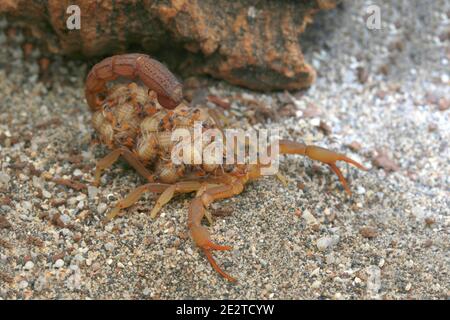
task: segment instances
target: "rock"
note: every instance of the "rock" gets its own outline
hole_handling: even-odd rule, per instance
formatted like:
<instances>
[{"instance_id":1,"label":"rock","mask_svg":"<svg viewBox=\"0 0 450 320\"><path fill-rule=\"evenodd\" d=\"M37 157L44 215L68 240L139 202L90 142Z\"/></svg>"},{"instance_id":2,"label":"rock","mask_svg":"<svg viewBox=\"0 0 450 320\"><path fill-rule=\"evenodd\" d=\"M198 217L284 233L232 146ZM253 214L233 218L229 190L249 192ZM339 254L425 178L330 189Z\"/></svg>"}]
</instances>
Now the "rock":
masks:
<instances>
[{"instance_id":1,"label":"rock","mask_svg":"<svg viewBox=\"0 0 450 320\"><path fill-rule=\"evenodd\" d=\"M365 188L361 186L357 186L357 190L356 192L361 195L366 193L366 189Z\"/></svg>"},{"instance_id":2,"label":"rock","mask_svg":"<svg viewBox=\"0 0 450 320\"><path fill-rule=\"evenodd\" d=\"M143 295L146 296L150 295L151 293L151 289L147 287L143 290Z\"/></svg>"},{"instance_id":3,"label":"rock","mask_svg":"<svg viewBox=\"0 0 450 320\"><path fill-rule=\"evenodd\" d=\"M0 217L0 229L7 229L11 228L12 225L11 224L6 218L7 217L1 216Z\"/></svg>"},{"instance_id":4,"label":"rock","mask_svg":"<svg viewBox=\"0 0 450 320\"><path fill-rule=\"evenodd\" d=\"M47 284L47 278L46 280L45 276L39 276L37 280L34 282L34 286L33 287L35 291L40 291L46 288Z\"/></svg>"},{"instance_id":5,"label":"rock","mask_svg":"<svg viewBox=\"0 0 450 320\"><path fill-rule=\"evenodd\" d=\"M23 269L26 270L30 270L34 267L34 263L31 261L27 261L24 266Z\"/></svg>"},{"instance_id":6,"label":"rock","mask_svg":"<svg viewBox=\"0 0 450 320\"><path fill-rule=\"evenodd\" d=\"M26 280L22 280L19 284L19 286L18 284L19 289L24 289L28 287L28 282Z\"/></svg>"},{"instance_id":7,"label":"rock","mask_svg":"<svg viewBox=\"0 0 450 320\"><path fill-rule=\"evenodd\" d=\"M67 13L68 3L64 1L40 2L29 0L0 2L0 13L16 20L21 20L41 42L46 44L47 51L66 55L90 57L111 55L118 52L124 52L131 46L142 48L141 51L151 54L165 52L166 56L159 59L167 61L184 74L205 74L256 90L286 89L291 90L309 87L315 78L315 71L304 60L299 39L316 12L323 9L333 9L336 5L337 0L269 1L262 1L255 4L251 1L230 1L224 0L197 2L173 0L168 1L144 0L133 1L119 0L112 2L93 2L89 0L76 1L81 13L81 30L67 30Z\"/></svg>"},{"instance_id":8,"label":"rock","mask_svg":"<svg viewBox=\"0 0 450 320\"><path fill-rule=\"evenodd\" d=\"M378 235L377 231L373 228L369 227L362 227L359 231L360 234L365 238L371 239L376 237Z\"/></svg>"},{"instance_id":9,"label":"rock","mask_svg":"<svg viewBox=\"0 0 450 320\"><path fill-rule=\"evenodd\" d=\"M376 158L375 156L372 161L374 166L379 167L377 168L382 168L387 172L391 172L398 171L399 167L396 162L393 161L389 156L386 151L382 150L378 150Z\"/></svg>"},{"instance_id":10,"label":"rock","mask_svg":"<svg viewBox=\"0 0 450 320\"><path fill-rule=\"evenodd\" d=\"M64 214L63 214L59 216L59 218L64 225L66 225L70 223L71 219L68 215Z\"/></svg>"},{"instance_id":11,"label":"rock","mask_svg":"<svg viewBox=\"0 0 450 320\"><path fill-rule=\"evenodd\" d=\"M8 187L7 186L10 180L10 176L7 174L3 172L0 172L0 186Z\"/></svg>"},{"instance_id":12,"label":"rock","mask_svg":"<svg viewBox=\"0 0 450 320\"><path fill-rule=\"evenodd\" d=\"M64 266L64 260L60 259L59 259L54 263L53 267L58 268L60 268Z\"/></svg>"},{"instance_id":13,"label":"rock","mask_svg":"<svg viewBox=\"0 0 450 320\"><path fill-rule=\"evenodd\" d=\"M307 209L306 209L302 215L302 216L305 220L308 226L312 227L314 230L318 229L320 223L318 221L312 213Z\"/></svg>"},{"instance_id":14,"label":"rock","mask_svg":"<svg viewBox=\"0 0 450 320\"><path fill-rule=\"evenodd\" d=\"M44 189L42 191L42 195L46 198L48 199L52 197L51 193Z\"/></svg>"},{"instance_id":15,"label":"rock","mask_svg":"<svg viewBox=\"0 0 450 320\"><path fill-rule=\"evenodd\" d=\"M104 246L107 251L112 251L114 248L115 247L113 243L109 242L104 245Z\"/></svg>"},{"instance_id":16,"label":"rock","mask_svg":"<svg viewBox=\"0 0 450 320\"><path fill-rule=\"evenodd\" d=\"M99 214L103 214L106 210L108 206L107 205L106 203L100 203L97 207L97 211Z\"/></svg>"},{"instance_id":17,"label":"rock","mask_svg":"<svg viewBox=\"0 0 450 320\"><path fill-rule=\"evenodd\" d=\"M320 251L324 251L334 246L339 242L340 238L338 235L335 235L331 236L326 236L319 239L318 239L316 243L317 247Z\"/></svg>"},{"instance_id":18,"label":"rock","mask_svg":"<svg viewBox=\"0 0 450 320\"><path fill-rule=\"evenodd\" d=\"M93 186L88 186L88 193L89 199L93 199L98 195L99 189Z\"/></svg>"}]
</instances>

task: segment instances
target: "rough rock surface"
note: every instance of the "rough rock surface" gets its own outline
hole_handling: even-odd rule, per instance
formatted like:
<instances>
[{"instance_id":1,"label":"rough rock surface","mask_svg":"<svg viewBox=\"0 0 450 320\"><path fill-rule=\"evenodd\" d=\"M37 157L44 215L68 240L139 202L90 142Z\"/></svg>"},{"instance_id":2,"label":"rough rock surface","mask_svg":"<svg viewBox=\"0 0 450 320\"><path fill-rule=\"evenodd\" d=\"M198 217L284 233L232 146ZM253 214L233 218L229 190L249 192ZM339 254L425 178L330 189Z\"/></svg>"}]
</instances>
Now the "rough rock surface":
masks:
<instances>
[{"instance_id":1,"label":"rough rock surface","mask_svg":"<svg viewBox=\"0 0 450 320\"><path fill-rule=\"evenodd\" d=\"M336 0L268 1L230 1L220 0L188 1L180 0L162 1L140 0L131 2L123 0L114 1L64 0L53 0L42 2L27 0L11 1L0 2L0 13L5 13L22 21L31 28L33 33L44 39L50 51L75 56L92 57L139 50L152 54L165 61L184 74L206 74L253 89L262 90L285 89L297 89L310 86L315 77L315 72L304 60L299 41L299 36L311 21L314 13L321 9L335 8ZM77 4L81 11L81 30L67 30L66 21L70 15L66 11L69 5Z\"/></svg>"}]
</instances>

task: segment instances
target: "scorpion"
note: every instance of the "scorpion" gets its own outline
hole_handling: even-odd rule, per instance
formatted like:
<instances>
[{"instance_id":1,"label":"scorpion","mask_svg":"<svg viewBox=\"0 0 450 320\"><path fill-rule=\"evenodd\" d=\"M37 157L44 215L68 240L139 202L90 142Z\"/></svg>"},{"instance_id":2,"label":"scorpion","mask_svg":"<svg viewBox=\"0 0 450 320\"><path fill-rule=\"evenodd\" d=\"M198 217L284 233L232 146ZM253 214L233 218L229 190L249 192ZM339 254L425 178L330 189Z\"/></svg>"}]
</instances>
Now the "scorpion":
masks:
<instances>
[{"instance_id":1,"label":"scorpion","mask_svg":"<svg viewBox=\"0 0 450 320\"><path fill-rule=\"evenodd\" d=\"M104 219L104 224L117 216L122 210L135 204L145 192L150 192L160 194L150 214L153 219L164 205L170 201L176 194L197 192L188 209L188 229L195 244L202 250L212 267L227 280L233 282L237 280L221 269L212 255L213 251L233 250L231 246L217 244L212 241L208 230L202 223L203 217L212 222L208 208L214 201L232 197L241 193L247 183L262 176L263 163L228 165L212 164L206 161L199 164L174 163L169 155L180 142L171 140L172 133L175 129L182 128L192 131L196 122L201 121L203 130L215 128L221 130L223 126L217 114L203 107L190 107L188 102L183 99L182 85L172 73L161 63L147 55L135 53L118 55L109 57L94 65L88 74L85 87L85 96L92 113L92 124L99 140L111 150L105 157L97 161L93 184L99 186L102 172L111 166L122 156L147 182L133 190L125 197L119 201ZM364 166L344 155L321 147L287 140L279 140L279 153L303 155L327 165L337 176L347 193L351 196L351 191L336 162L341 161L351 164L362 170L367 170ZM132 82L126 84L117 84L108 88L107 83L120 77L140 80L145 86Z\"/></svg>"}]
</instances>

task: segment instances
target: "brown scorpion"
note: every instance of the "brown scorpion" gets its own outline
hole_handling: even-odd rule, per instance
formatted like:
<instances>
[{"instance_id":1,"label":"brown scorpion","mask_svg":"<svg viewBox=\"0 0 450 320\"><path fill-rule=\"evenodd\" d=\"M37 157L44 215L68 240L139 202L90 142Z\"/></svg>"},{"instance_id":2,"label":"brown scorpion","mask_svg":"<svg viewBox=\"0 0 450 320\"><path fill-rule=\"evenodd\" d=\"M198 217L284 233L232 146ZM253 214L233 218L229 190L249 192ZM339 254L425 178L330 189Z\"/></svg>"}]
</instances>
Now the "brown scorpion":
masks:
<instances>
[{"instance_id":1,"label":"brown scorpion","mask_svg":"<svg viewBox=\"0 0 450 320\"><path fill-rule=\"evenodd\" d=\"M210 129L224 129L217 114L206 108L192 108L183 99L182 86L176 78L164 65L144 54L124 54L106 58L92 68L87 77L85 89L86 99L93 113L92 122L100 141L113 151L97 162L94 183L99 184L102 171L111 166L121 155L148 183L138 187L118 203L105 218L105 222L115 217L122 209L132 206L146 192L160 193L150 216L155 217L164 204L168 203L176 193L197 192L189 207L188 218L188 227L193 240L204 253L212 266L217 272L230 281L236 281L218 266L212 255L213 250L232 250L230 246L217 244L212 241L207 228L200 223L205 216L211 223L211 218L207 209L212 202L240 194L248 182L261 177L265 164L217 164L205 161L196 164L174 163L171 158L171 153L181 142L171 138L174 131L181 128L191 133L196 122L201 122L203 131ZM303 155L328 165L338 177L349 196L351 192L336 162L343 161L351 164L362 170L367 170L364 166L342 154L331 151L321 147L287 140L279 140L279 153ZM121 84L108 88L105 84L120 77L141 80L147 89L134 83ZM199 152L193 147L192 153Z\"/></svg>"}]
</instances>

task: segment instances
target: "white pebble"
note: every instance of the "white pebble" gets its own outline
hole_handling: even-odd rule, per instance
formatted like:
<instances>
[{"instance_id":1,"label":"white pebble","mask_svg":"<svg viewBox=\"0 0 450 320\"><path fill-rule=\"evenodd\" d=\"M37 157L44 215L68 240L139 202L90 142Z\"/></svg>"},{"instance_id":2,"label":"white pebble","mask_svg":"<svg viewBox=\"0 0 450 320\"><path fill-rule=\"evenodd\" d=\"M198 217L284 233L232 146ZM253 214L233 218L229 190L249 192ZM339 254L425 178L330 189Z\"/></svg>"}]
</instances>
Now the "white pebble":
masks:
<instances>
[{"instance_id":1,"label":"white pebble","mask_svg":"<svg viewBox=\"0 0 450 320\"><path fill-rule=\"evenodd\" d=\"M32 205L31 202L27 201L23 201L22 203L22 207L28 211L30 211L32 209Z\"/></svg>"},{"instance_id":2,"label":"white pebble","mask_svg":"<svg viewBox=\"0 0 450 320\"><path fill-rule=\"evenodd\" d=\"M107 208L107 204L105 203L100 203L97 207L97 211L99 214L103 214L106 210Z\"/></svg>"},{"instance_id":3,"label":"white pebble","mask_svg":"<svg viewBox=\"0 0 450 320\"><path fill-rule=\"evenodd\" d=\"M151 294L151 289L147 287L143 290L143 295L145 295L146 296Z\"/></svg>"},{"instance_id":4,"label":"white pebble","mask_svg":"<svg viewBox=\"0 0 450 320\"><path fill-rule=\"evenodd\" d=\"M36 176L33 176L32 181L34 187L40 189L42 189L44 184L43 179Z\"/></svg>"},{"instance_id":5,"label":"white pebble","mask_svg":"<svg viewBox=\"0 0 450 320\"><path fill-rule=\"evenodd\" d=\"M24 266L23 269L26 270L30 270L34 267L34 263L31 261L27 261Z\"/></svg>"},{"instance_id":6,"label":"white pebble","mask_svg":"<svg viewBox=\"0 0 450 320\"><path fill-rule=\"evenodd\" d=\"M24 289L28 287L28 282L24 280L22 280L19 284L19 289Z\"/></svg>"},{"instance_id":7,"label":"white pebble","mask_svg":"<svg viewBox=\"0 0 450 320\"><path fill-rule=\"evenodd\" d=\"M64 261L62 259L58 259L54 264L53 266L56 268L60 268L64 266Z\"/></svg>"},{"instance_id":8,"label":"white pebble","mask_svg":"<svg viewBox=\"0 0 450 320\"><path fill-rule=\"evenodd\" d=\"M339 242L340 238L338 235L335 235L331 236L326 236L321 238L317 240L316 244L318 249L321 251L323 251L334 246Z\"/></svg>"},{"instance_id":9,"label":"white pebble","mask_svg":"<svg viewBox=\"0 0 450 320\"><path fill-rule=\"evenodd\" d=\"M78 271L79 269L78 265L73 264L69 266L69 269L73 271Z\"/></svg>"},{"instance_id":10,"label":"white pebble","mask_svg":"<svg viewBox=\"0 0 450 320\"><path fill-rule=\"evenodd\" d=\"M65 214L61 214L63 215L59 215L61 216L59 217L62 223L63 221L64 225L67 225L70 221L71 220L69 216Z\"/></svg>"},{"instance_id":11,"label":"white pebble","mask_svg":"<svg viewBox=\"0 0 450 320\"><path fill-rule=\"evenodd\" d=\"M80 169L76 169L73 173L74 176L79 177L83 175L83 173Z\"/></svg>"},{"instance_id":12,"label":"white pebble","mask_svg":"<svg viewBox=\"0 0 450 320\"><path fill-rule=\"evenodd\" d=\"M109 242L105 244L104 247L107 251L112 251L114 248L114 244L110 242Z\"/></svg>"},{"instance_id":13,"label":"white pebble","mask_svg":"<svg viewBox=\"0 0 450 320\"><path fill-rule=\"evenodd\" d=\"M317 268L311 272L310 276L312 277L313 276L317 276L318 275L320 271L320 267Z\"/></svg>"},{"instance_id":14,"label":"white pebble","mask_svg":"<svg viewBox=\"0 0 450 320\"><path fill-rule=\"evenodd\" d=\"M10 180L10 176L5 173L1 172L0 173L0 185L3 185L7 186Z\"/></svg>"},{"instance_id":15,"label":"white pebble","mask_svg":"<svg viewBox=\"0 0 450 320\"><path fill-rule=\"evenodd\" d=\"M77 207L80 211L81 210L84 208L84 201L80 201L77 205Z\"/></svg>"},{"instance_id":16,"label":"white pebble","mask_svg":"<svg viewBox=\"0 0 450 320\"><path fill-rule=\"evenodd\" d=\"M313 225L318 224L318 222L317 220L311 213L307 208L302 215L302 216L305 220L308 225Z\"/></svg>"},{"instance_id":17,"label":"white pebble","mask_svg":"<svg viewBox=\"0 0 450 320\"><path fill-rule=\"evenodd\" d=\"M44 189L42 191L42 195L46 198L48 199L52 197L51 193Z\"/></svg>"},{"instance_id":18,"label":"white pebble","mask_svg":"<svg viewBox=\"0 0 450 320\"><path fill-rule=\"evenodd\" d=\"M366 193L366 189L364 187L360 186L358 186L357 189L357 193L363 195L361 194L365 194Z\"/></svg>"},{"instance_id":19,"label":"white pebble","mask_svg":"<svg viewBox=\"0 0 450 320\"><path fill-rule=\"evenodd\" d=\"M88 186L88 195L90 199L92 199L96 197L99 191L99 189L93 186Z\"/></svg>"}]
</instances>

